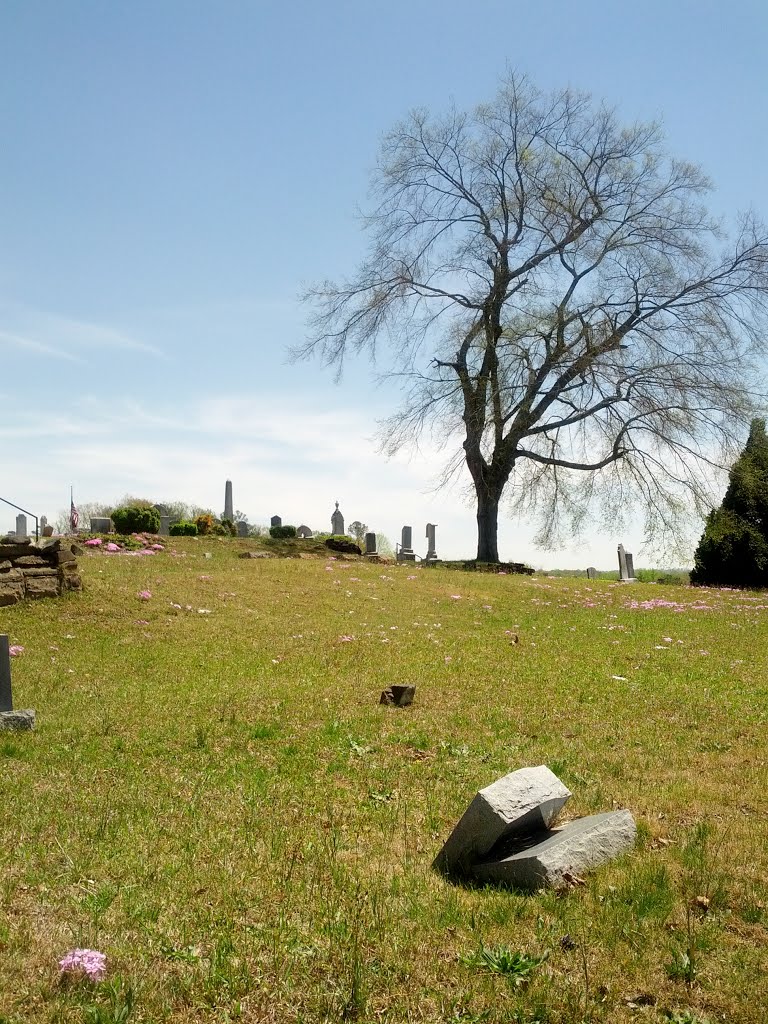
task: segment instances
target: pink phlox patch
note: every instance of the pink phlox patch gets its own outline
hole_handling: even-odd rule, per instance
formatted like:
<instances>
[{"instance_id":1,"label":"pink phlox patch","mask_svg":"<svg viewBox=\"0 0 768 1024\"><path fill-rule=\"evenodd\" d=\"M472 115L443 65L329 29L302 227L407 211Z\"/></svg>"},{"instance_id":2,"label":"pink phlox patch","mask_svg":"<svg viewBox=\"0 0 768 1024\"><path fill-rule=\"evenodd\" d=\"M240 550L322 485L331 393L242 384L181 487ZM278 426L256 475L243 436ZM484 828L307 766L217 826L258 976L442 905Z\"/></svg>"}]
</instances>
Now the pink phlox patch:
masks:
<instances>
[{"instance_id":1,"label":"pink phlox patch","mask_svg":"<svg viewBox=\"0 0 768 1024\"><path fill-rule=\"evenodd\" d=\"M106 972L106 955L95 950L78 948L69 952L59 962L59 966L62 973L83 975L94 981L102 980Z\"/></svg>"}]
</instances>

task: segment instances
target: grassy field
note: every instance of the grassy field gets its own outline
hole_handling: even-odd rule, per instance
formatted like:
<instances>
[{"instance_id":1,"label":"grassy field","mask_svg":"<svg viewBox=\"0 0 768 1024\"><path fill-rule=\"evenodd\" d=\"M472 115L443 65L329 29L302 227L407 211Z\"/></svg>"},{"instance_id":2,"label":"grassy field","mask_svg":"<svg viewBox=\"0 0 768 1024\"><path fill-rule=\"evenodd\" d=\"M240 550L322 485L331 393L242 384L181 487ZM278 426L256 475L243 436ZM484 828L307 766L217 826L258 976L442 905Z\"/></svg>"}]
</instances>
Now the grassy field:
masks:
<instances>
[{"instance_id":1,"label":"grassy field","mask_svg":"<svg viewBox=\"0 0 768 1024\"><path fill-rule=\"evenodd\" d=\"M151 558L90 552L81 559L85 593L0 610L0 629L25 650L12 660L15 705L38 710L35 733L0 735L0 1024L156 1022L507 1022L551 1024L649 1022L760 1024L766 1020L768 924L768 595L601 581L517 577L314 558L242 560L237 555L255 542L179 539ZM430 870L431 861L476 790L519 766L547 763L574 792L566 817L627 806L640 826L637 848L567 892L527 894L453 886ZM91 983L60 976L58 961L75 946L101 950L108 958L107 979ZM397 681L417 684L416 704L406 710L378 705L380 690Z\"/></svg>"}]
</instances>

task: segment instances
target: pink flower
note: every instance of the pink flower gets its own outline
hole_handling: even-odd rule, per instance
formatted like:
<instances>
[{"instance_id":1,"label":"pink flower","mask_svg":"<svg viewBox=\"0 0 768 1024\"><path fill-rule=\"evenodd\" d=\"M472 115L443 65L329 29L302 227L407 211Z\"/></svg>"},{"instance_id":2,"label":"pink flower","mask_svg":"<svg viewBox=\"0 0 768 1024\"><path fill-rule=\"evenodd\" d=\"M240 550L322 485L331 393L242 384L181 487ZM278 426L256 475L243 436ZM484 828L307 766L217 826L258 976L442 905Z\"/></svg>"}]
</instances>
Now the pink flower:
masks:
<instances>
[{"instance_id":1,"label":"pink flower","mask_svg":"<svg viewBox=\"0 0 768 1024\"><path fill-rule=\"evenodd\" d=\"M85 546L94 547L101 546L102 542L101 538L91 538L84 542Z\"/></svg>"},{"instance_id":2,"label":"pink flower","mask_svg":"<svg viewBox=\"0 0 768 1024\"><path fill-rule=\"evenodd\" d=\"M111 542L106 545L105 550L109 552L116 552L120 550L120 546L112 542Z\"/></svg>"},{"instance_id":3,"label":"pink flower","mask_svg":"<svg viewBox=\"0 0 768 1024\"><path fill-rule=\"evenodd\" d=\"M151 550L160 551L161 551L165 550L164 545L160 544L155 544L151 545Z\"/></svg>"},{"instance_id":4,"label":"pink flower","mask_svg":"<svg viewBox=\"0 0 768 1024\"><path fill-rule=\"evenodd\" d=\"M461 599L461 595L455 594L451 595L451 597L452 600L459 600Z\"/></svg>"},{"instance_id":5,"label":"pink flower","mask_svg":"<svg viewBox=\"0 0 768 1024\"><path fill-rule=\"evenodd\" d=\"M151 592L147 590L143 590L138 592L138 596L141 600L146 601L151 600L152 596Z\"/></svg>"},{"instance_id":6,"label":"pink flower","mask_svg":"<svg viewBox=\"0 0 768 1024\"><path fill-rule=\"evenodd\" d=\"M62 973L85 975L90 980L97 981L102 980L106 972L106 955L94 950L77 948L69 952L59 963L60 968Z\"/></svg>"},{"instance_id":7,"label":"pink flower","mask_svg":"<svg viewBox=\"0 0 768 1024\"><path fill-rule=\"evenodd\" d=\"M25 650L24 646L16 644L18 645L10 645L9 650L10 656L18 656L22 654Z\"/></svg>"}]
</instances>

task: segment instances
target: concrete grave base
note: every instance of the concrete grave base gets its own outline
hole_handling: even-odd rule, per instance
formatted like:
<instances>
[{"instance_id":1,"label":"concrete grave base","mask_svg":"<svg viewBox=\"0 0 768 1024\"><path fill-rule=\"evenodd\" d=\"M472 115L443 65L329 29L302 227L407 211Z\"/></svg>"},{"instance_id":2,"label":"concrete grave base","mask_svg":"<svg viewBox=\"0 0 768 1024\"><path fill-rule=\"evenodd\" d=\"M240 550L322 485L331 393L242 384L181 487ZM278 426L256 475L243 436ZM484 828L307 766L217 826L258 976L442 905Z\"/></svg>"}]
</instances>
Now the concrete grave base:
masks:
<instances>
[{"instance_id":1,"label":"concrete grave base","mask_svg":"<svg viewBox=\"0 0 768 1024\"><path fill-rule=\"evenodd\" d=\"M472 874L478 881L496 883L527 889L546 887L560 888L569 882L568 875L577 875L614 858L633 847L636 837L636 825L630 812L625 810L587 816L566 824L560 828L535 834L524 839L510 840L510 847L518 846L517 851L485 863L474 864Z\"/></svg>"},{"instance_id":2,"label":"concrete grave base","mask_svg":"<svg viewBox=\"0 0 768 1024\"><path fill-rule=\"evenodd\" d=\"M22 710L15 710L0 712L0 731L19 731L32 730L35 725L35 720L36 714L34 709L26 709Z\"/></svg>"}]
</instances>

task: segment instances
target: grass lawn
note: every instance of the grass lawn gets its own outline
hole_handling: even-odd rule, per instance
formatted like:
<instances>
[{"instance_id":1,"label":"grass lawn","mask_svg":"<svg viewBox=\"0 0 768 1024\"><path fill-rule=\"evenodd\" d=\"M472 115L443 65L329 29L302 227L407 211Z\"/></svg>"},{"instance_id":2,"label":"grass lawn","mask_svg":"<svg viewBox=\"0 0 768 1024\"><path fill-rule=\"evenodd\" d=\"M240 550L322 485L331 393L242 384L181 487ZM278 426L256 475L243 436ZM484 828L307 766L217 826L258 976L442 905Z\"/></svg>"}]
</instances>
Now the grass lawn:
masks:
<instances>
[{"instance_id":1,"label":"grass lawn","mask_svg":"<svg viewBox=\"0 0 768 1024\"><path fill-rule=\"evenodd\" d=\"M25 650L12 661L15 706L37 709L35 733L0 735L0 1024L156 1022L507 1022L551 1024L650 1022L762 1024L768 1016L768 595L577 579L491 575L317 558L238 559L247 541L172 538L167 550L149 558L90 552L81 559L85 593L0 609L0 629ZM638 847L566 893L524 893L453 886L430 870L431 861L476 790L517 767L547 763L574 793L566 817L627 806L639 822ZM95 983L61 977L57 962L74 947L96 948L108 956L107 978ZM399 681L417 684L416 703L405 710L378 705L380 690Z\"/></svg>"}]
</instances>

